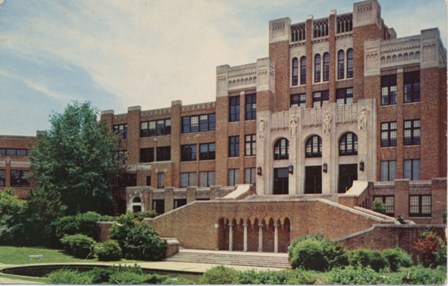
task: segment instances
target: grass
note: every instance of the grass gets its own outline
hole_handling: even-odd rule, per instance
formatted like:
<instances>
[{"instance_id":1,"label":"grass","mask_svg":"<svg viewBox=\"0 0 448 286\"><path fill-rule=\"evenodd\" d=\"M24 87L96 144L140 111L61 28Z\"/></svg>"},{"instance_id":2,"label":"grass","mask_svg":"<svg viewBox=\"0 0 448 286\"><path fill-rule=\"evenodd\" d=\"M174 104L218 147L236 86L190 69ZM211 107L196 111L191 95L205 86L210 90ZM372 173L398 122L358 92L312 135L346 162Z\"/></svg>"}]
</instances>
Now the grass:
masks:
<instances>
[{"instance_id":1,"label":"grass","mask_svg":"<svg viewBox=\"0 0 448 286\"><path fill-rule=\"evenodd\" d=\"M0 280L3 278L5 278L9 280L16 280L22 282L26 282L24 281L31 282L36 282L44 284L48 284L49 283L48 279L44 278L31 277L21 276L12 275L8 274L0 273Z\"/></svg>"}]
</instances>

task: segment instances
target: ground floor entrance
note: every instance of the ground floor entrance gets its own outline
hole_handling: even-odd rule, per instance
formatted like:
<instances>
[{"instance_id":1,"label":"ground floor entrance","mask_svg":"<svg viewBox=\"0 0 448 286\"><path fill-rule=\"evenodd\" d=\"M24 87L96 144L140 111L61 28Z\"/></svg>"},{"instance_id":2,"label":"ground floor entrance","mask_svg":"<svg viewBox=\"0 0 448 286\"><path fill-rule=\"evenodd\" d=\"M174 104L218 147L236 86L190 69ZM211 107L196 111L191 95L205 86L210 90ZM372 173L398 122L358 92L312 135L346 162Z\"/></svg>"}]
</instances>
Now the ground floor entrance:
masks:
<instances>
[{"instance_id":1,"label":"ground floor entrance","mask_svg":"<svg viewBox=\"0 0 448 286\"><path fill-rule=\"evenodd\" d=\"M342 164L344 165L339 165L339 170L338 189L338 193L344 193L351 187L354 180L357 180L357 164Z\"/></svg>"},{"instance_id":2,"label":"ground floor entrance","mask_svg":"<svg viewBox=\"0 0 448 286\"><path fill-rule=\"evenodd\" d=\"M289 177L288 168L274 168L274 175L273 190L273 194L275 195L288 194Z\"/></svg>"},{"instance_id":3,"label":"ground floor entrance","mask_svg":"<svg viewBox=\"0 0 448 286\"><path fill-rule=\"evenodd\" d=\"M322 192L322 166L318 165L320 166L306 166L305 169L305 194L323 193Z\"/></svg>"}]
</instances>

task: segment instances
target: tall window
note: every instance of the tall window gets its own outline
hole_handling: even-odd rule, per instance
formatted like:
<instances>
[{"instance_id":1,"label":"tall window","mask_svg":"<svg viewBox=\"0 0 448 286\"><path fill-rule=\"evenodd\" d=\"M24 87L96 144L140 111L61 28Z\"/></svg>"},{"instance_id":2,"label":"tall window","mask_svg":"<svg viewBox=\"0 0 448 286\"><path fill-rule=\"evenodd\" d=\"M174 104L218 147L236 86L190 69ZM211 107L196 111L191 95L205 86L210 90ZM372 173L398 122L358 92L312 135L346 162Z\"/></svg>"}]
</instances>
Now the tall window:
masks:
<instances>
[{"instance_id":1,"label":"tall window","mask_svg":"<svg viewBox=\"0 0 448 286\"><path fill-rule=\"evenodd\" d=\"M137 175L134 173L124 173L121 178L122 180L122 181L126 187L137 186Z\"/></svg>"},{"instance_id":2,"label":"tall window","mask_svg":"<svg viewBox=\"0 0 448 286\"><path fill-rule=\"evenodd\" d=\"M385 214L387 215L394 216L395 207L394 204L394 196L374 196L373 199L374 201L378 201L377 200L383 203L385 208Z\"/></svg>"},{"instance_id":3,"label":"tall window","mask_svg":"<svg viewBox=\"0 0 448 286\"><path fill-rule=\"evenodd\" d=\"M380 167L381 181L394 181L396 177L396 161L394 160L389 160L387 161L381 161L380 163Z\"/></svg>"},{"instance_id":4,"label":"tall window","mask_svg":"<svg viewBox=\"0 0 448 286\"><path fill-rule=\"evenodd\" d=\"M426 216L430 217L432 212L431 209L432 200L431 195L413 195L409 196L409 216L426 217Z\"/></svg>"},{"instance_id":5,"label":"tall window","mask_svg":"<svg viewBox=\"0 0 448 286\"><path fill-rule=\"evenodd\" d=\"M196 161L197 157L197 155L196 144L189 144L187 145L181 145L181 161Z\"/></svg>"},{"instance_id":6,"label":"tall window","mask_svg":"<svg viewBox=\"0 0 448 286\"><path fill-rule=\"evenodd\" d=\"M344 52L343 50L339 50L338 55L338 79L344 79L345 75L344 74L344 64L345 66Z\"/></svg>"},{"instance_id":7,"label":"tall window","mask_svg":"<svg viewBox=\"0 0 448 286\"><path fill-rule=\"evenodd\" d=\"M408 72L404 73L404 101L405 103L414 102L419 102L420 100L420 73L419 71L416 71L412 72Z\"/></svg>"},{"instance_id":8,"label":"tall window","mask_svg":"<svg viewBox=\"0 0 448 286\"><path fill-rule=\"evenodd\" d=\"M292 61L292 85L294 86L298 85L298 60L295 56Z\"/></svg>"},{"instance_id":9,"label":"tall window","mask_svg":"<svg viewBox=\"0 0 448 286\"><path fill-rule=\"evenodd\" d=\"M325 91L314 92L313 95L313 107L322 107L324 103L328 102L329 98L329 91L327 90L323 90Z\"/></svg>"},{"instance_id":10,"label":"tall window","mask_svg":"<svg viewBox=\"0 0 448 286\"><path fill-rule=\"evenodd\" d=\"M189 133L198 132L211 131L215 130L216 121L216 117L214 113L210 114L191 116L186 116L182 117L182 133Z\"/></svg>"},{"instance_id":11,"label":"tall window","mask_svg":"<svg viewBox=\"0 0 448 286\"><path fill-rule=\"evenodd\" d=\"M322 141L321 137L317 135L313 135L313 136L309 138L306 142L305 151L305 156L306 158L315 157L322 157Z\"/></svg>"},{"instance_id":12,"label":"tall window","mask_svg":"<svg viewBox=\"0 0 448 286\"><path fill-rule=\"evenodd\" d=\"M339 155L357 155L358 151L358 139L356 134L350 132L343 135L340 140L339 145Z\"/></svg>"},{"instance_id":13,"label":"tall window","mask_svg":"<svg viewBox=\"0 0 448 286\"><path fill-rule=\"evenodd\" d=\"M233 96L229 97L229 122L235 122L240 120L240 96Z\"/></svg>"},{"instance_id":14,"label":"tall window","mask_svg":"<svg viewBox=\"0 0 448 286\"><path fill-rule=\"evenodd\" d=\"M238 157L239 155L239 136L230 136L229 139L228 156L231 157Z\"/></svg>"},{"instance_id":15,"label":"tall window","mask_svg":"<svg viewBox=\"0 0 448 286\"><path fill-rule=\"evenodd\" d=\"M140 150L140 162L146 163L149 162L154 162L154 148L143 148L141 149Z\"/></svg>"},{"instance_id":16,"label":"tall window","mask_svg":"<svg viewBox=\"0 0 448 286\"><path fill-rule=\"evenodd\" d=\"M184 187L183 188L190 186L196 186L197 184L197 179L196 172L185 172L180 174L180 187Z\"/></svg>"},{"instance_id":17,"label":"tall window","mask_svg":"<svg viewBox=\"0 0 448 286\"><path fill-rule=\"evenodd\" d=\"M396 146L397 144L397 122L383 122L385 123L381 123L381 147L385 147Z\"/></svg>"},{"instance_id":18,"label":"tall window","mask_svg":"<svg viewBox=\"0 0 448 286\"><path fill-rule=\"evenodd\" d=\"M113 130L115 134L120 138L118 139L127 139L128 131L128 125L126 124L115 124L117 125L113 125Z\"/></svg>"},{"instance_id":19,"label":"tall window","mask_svg":"<svg viewBox=\"0 0 448 286\"><path fill-rule=\"evenodd\" d=\"M187 204L187 200L185 199L174 199L173 202L173 209L174 209L178 208Z\"/></svg>"},{"instance_id":20,"label":"tall window","mask_svg":"<svg viewBox=\"0 0 448 286\"><path fill-rule=\"evenodd\" d=\"M254 134L250 135L245 135L245 156L255 156L256 154L256 135Z\"/></svg>"},{"instance_id":21,"label":"tall window","mask_svg":"<svg viewBox=\"0 0 448 286\"><path fill-rule=\"evenodd\" d=\"M158 136L163 135L169 135L171 132L171 120L169 119L161 119L163 120L158 120L141 122L140 133L140 137Z\"/></svg>"},{"instance_id":22,"label":"tall window","mask_svg":"<svg viewBox=\"0 0 448 286\"><path fill-rule=\"evenodd\" d=\"M289 157L289 143L287 139L285 138L281 138L277 140L274 146L274 160L288 159Z\"/></svg>"},{"instance_id":23,"label":"tall window","mask_svg":"<svg viewBox=\"0 0 448 286\"><path fill-rule=\"evenodd\" d=\"M160 172L158 173L157 174L157 188L164 188L165 184L165 173L161 172Z\"/></svg>"},{"instance_id":24,"label":"tall window","mask_svg":"<svg viewBox=\"0 0 448 286\"><path fill-rule=\"evenodd\" d=\"M11 170L11 186L14 187L28 187L30 186L29 175L29 171L23 170Z\"/></svg>"},{"instance_id":25,"label":"tall window","mask_svg":"<svg viewBox=\"0 0 448 286\"><path fill-rule=\"evenodd\" d=\"M228 172L228 186L234 186L239 183L239 169L229 169Z\"/></svg>"},{"instance_id":26,"label":"tall window","mask_svg":"<svg viewBox=\"0 0 448 286\"><path fill-rule=\"evenodd\" d=\"M244 183L246 184L250 184L255 185L256 183L256 169L254 168L246 168L244 169L245 173L244 178Z\"/></svg>"},{"instance_id":27,"label":"tall window","mask_svg":"<svg viewBox=\"0 0 448 286\"><path fill-rule=\"evenodd\" d=\"M247 94L245 97L245 120L252 120L256 119L256 94Z\"/></svg>"},{"instance_id":28,"label":"tall window","mask_svg":"<svg viewBox=\"0 0 448 286\"><path fill-rule=\"evenodd\" d=\"M163 199L154 199L152 205L152 210L156 211L157 214L163 214L165 211L165 203Z\"/></svg>"},{"instance_id":29,"label":"tall window","mask_svg":"<svg viewBox=\"0 0 448 286\"><path fill-rule=\"evenodd\" d=\"M0 156L22 156L20 157L28 156L28 150L26 149L8 148L0 148Z\"/></svg>"},{"instance_id":30,"label":"tall window","mask_svg":"<svg viewBox=\"0 0 448 286\"><path fill-rule=\"evenodd\" d=\"M406 159L408 160L404 160L404 178L406 178L410 180L419 180L420 178L420 160L418 159Z\"/></svg>"},{"instance_id":31,"label":"tall window","mask_svg":"<svg viewBox=\"0 0 448 286\"><path fill-rule=\"evenodd\" d=\"M215 143L202 143L204 144L200 144L200 160L214 160L215 158Z\"/></svg>"},{"instance_id":32,"label":"tall window","mask_svg":"<svg viewBox=\"0 0 448 286\"><path fill-rule=\"evenodd\" d=\"M351 48L347 50L347 78L353 78L353 48L352 50Z\"/></svg>"},{"instance_id":33,"label":"tall window","mask_svg":"<svg viewBox=\"0 0 448 286\"><path fill-rule=\"evenodd\" d=\"M353 88L351 87L349 88L345 88L337 89L336 92L336 101L338 105L351 104L353 103Z\"/></svg>"},{"instance_id":34,"label":"tall window","mask_svg":"<svg viewBox=\"0 0 448 286\"><path fill-rule=\"evenodd\" d=\"M0 170L0 187L4 187L6 184L6 174L5 170Z\"/></svg>"},{"instance_id":35,"label":"tall window","mask_svg":"<svg viewBox=\"0 0 448 286\"><path fill-rule=\"evenodd\" d=\"M381 105L389 105L396 104L397 102L397 85L396 74L391 75L381 76Z\"/></svg>"},{"instance_id":36,"label":"tall window","mask_svg":"<svg viewBox=\"0 0 448 286\"><path fill-rule=\"evenodd\" d=\"M199 173L200 179L199 186L202 187L208 187L215 184L215 172L213 171L205 171Z\"/></svg>"},{"instance_id":37,"label":"tall window","mask_svg":"<svg viewBox=\"0 0 448 286\"><path fill-rule=\"evenodd\" d=\"M306 57L304 56L302 56L300 60L300 84L306 84Z\"/></svg>"},{"instance_id":38,"label":"tall window","mask_svg":"<svg viewBox=\"0 0 448 286\"><path fill-rule=\"evenodd\" d=\"M321 58L320 54L316 54L315 56L314 65L314 82L317 83L321 81Z\"/></svg>"},{"instance_id":39,"label":"tall window","mask_svg":"<svg viewBox=\"0 0 448 286\"><path fill-rule=\"evenodd\" d=\"M170 161L171 159L171 147L169 146L166 146L162 147L157 147L156 149L157 161Z\"/></svg>"},{"instance_id":40,"label":"tall window","mask_svg":"<svg viewBox=\"0 0 448 286\"><path fill-rule=\"evenodd\" d=\"M328 52L325 52L323 56L323 81L329 81L330 67L330 56Z\"/></svg>"},{"instance_id":41,"label":"tall window","mask_svg":"<svg viewBox=\"0 0 448 286\"><path fill-rule=\"evenodd\" d=\"M420 120L418 119L416 120L405 120L404 123L404 145L419 145L420 143Z\"/></svg>"},{"instance_id":42,"label":"tall window","mask_svg":"<svg viewBox=\"0 0 448 286\"><path fill-rule=\"evenodd\" d=\"M290 97L290 106L305 106L306 102L306 94L304 93L300 93L302 94L292 94Z\"/></svg>"}]
</instances>

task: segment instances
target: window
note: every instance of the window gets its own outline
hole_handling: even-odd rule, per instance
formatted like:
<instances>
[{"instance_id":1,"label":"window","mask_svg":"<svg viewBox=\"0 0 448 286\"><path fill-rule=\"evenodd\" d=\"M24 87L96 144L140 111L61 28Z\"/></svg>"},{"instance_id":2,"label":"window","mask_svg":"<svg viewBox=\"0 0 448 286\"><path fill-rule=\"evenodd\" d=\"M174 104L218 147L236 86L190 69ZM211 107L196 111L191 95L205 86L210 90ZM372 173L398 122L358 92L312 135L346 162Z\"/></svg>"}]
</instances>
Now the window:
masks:
<instances>
[{"instance_id":1,"label":"window","mask_svg":"<svg viewBox=\"0 0 448 286\"><path fill-rule=\"evenodd\" d=\"M190 186L196 186L197 184L197 179L196 172L186 172L180 174L180 187L184 188Z\"/></svg>"},{"instance_id":2,"label":"window","mask_svg":"<svg viewBox=\"0 0 448 286\"><path fill-rule=\"evenodd\" d=\"M409 216L411 216L426 217L426 216L430 217L432 212L431 209L432 200L431 195L410 195L409 198Z\"/></svg>"},{"instance_id":3,"label":"window","mask_svg":"<svg viewBox=\"0 0 448 286\"><path fill-rule=\"evenodd\" d=\"M420 100L420 74L419 70L414 72L408 72L404 73L404 101L405 103L414 102L419 102Z\"/></svg>"},{"instance_id":4,"label":"window","mask_svg":"<svg viewBox=\"0 0 448 286\"><path fill-rule=\"evenodd\" d=\"M392 160L388 160L390 161L381 161L380 164L380 170L381 176L380 180L383 181L394 181L396 177L396 161Z\"/></svg>"},{"instance_id":5,"label":"window","mask_svg":"<svg viewBox=\"0 0 448 286\"><path fill-rule=\"evenodd\" d=\"M383 76L381 78L381 105L389 105L396 104L397 102L397 97L396 92L397 94L396 74L391 75Z\"/></svg>"},{"instance_id":6,"label":"window","mask_svg":"<svg viewBox=\"0 0 448 286\"><path fill-rule=\"evenodd\" d=\"M240 96L233 96L229 97L229 122L235 122L240 120Z\"/></svg>"},{"instance_id":7,"label":"window","mask_svg":"<svg viewBox=\"0 0 448 286\"><path fill-rule=\"evenodd\" d=\"M122 176L123 184L127 187L137 186L137 175L134 173L124 173Z\"/></svg>"},{"instance_id":8,"label":"window","mask_svg":"<svg viewBox=\"0 0 448 286\"><path fill-rule=\"evenodd\" d=\"M178 208L187 204L187 200L185 199L174 199L173 202L173 209L174 209Z\"/></svg>"},{"instance_id":9,"label":"window","mask_svg":"<svg viewBox=\"0 0 448 286\"><path fill-rule=\"evenodd\" d=\"M316 54L315 56L314 67L314 82L317 83L321 81L321 58L320 54Z\"/></svg>"},{"instance_id":10,"label":"window","mask_svg":"<svg viewBox=\"0 0 448 286\"><path fill-rule=\"evenodd\" d=\"M313 107L322 107L324 103L326 103L329 99L329 91L327 90L323 91L315 92L313 94Z\"/></svg>"},{"instance_id":11,"label":"window","mask_svg":"<svg viewBox=\"0 0 448 286\"><path fill-rule=\"evenodd\" d=\"M384 122L386 123L381 123L381 147L385 147L396 146L397 144L397 123L395 122Z\"/></svg>"},{"instance_id":12,"label":"window","mask_svg":"<svg viewBox=\"0 0 448 286\"><path fill-rule=\"evenodd\" d=\"M256 94L247 94L245 97L245 120L252 120L256 119Z\"/></svg>"},{"instance_id":13,"label":"window","mask_svg":"<svg viewBox=\"0 0 448 286\"><path fill-rule=\"evenodd\" d=\"M410 180L419 180L420 178L420 160L418 159L406 159L408 160L404 160L404 178L406 178Z\"/></svg>"},{"instance_id":14,"label":"window","mask_svg":"<svg viewBox=\"0 0 448 286\"><path fill-rule=\"evenodd\" d=\"M300 84L306 84L306 57L304 56L302 56L300 60Z\"/></svg>"},{"instance_id":15,"label":"window","mask_svg":"<svg viewBox=\"0 0 448 286\"><path fill-rule=\"evenodd\" d=\"M290 97L290 106L305 106L306 102L306 94L304 93L300 94L292 94Z\"/></svg>"},{"instance_id":16,"label":"window","mask_svg":"<svg viewBox=\"0 0 448 286\"><path fill-rule=\"evenodd\" d=\"M146 186L151 186L151 176L146 176Z\"/></svg>"},{"instance_id":17,"label":"window","mask_svg":"<svg viewBox=\"0 0 448 286\"><path fill-rule=\"evenodd\" d=\"M210 186L215 184L215 172L213 171L207 171L205 172L201 172L199 173L200 179L199 186L202 187L210 187Z\"/></svg>"},{"instance_id":18,"label":"window","mask_svg":"<svg viewBox=\"0 0 448 286\"><path fill-rule=\"evenodd\" d=\"M353 78L353 48L352 50L351 48L347 50L347 78Z\"/></svg>"},{"instance_id":19,"label":"window","mask_svg":"<svg viewBox=\"0 0 448 286\"><path fill-rule=\"evenodd\" d=\"M152 210L157 211L155 212L159 215L164 213L165 211L165 203L163 199L154 199L152 205Z\"/></svg>"},{"instance_id":20,"label":"window","mask_svg":"<svg viewBox=\"0 0 448 286\"><path fill-rule=\"evenodd\" d=\"M336 94L336 101L338 105L351 104L353 103L353 88L351 87L349 88L345 88L337 89Z\"/></svg>"},{"instance_id":21,"label":"window","mask_svg":"<svg viewBox=\"0 0 448 286\"><path fill-rule=\"evenodd\" d=\"M188 145L181 145L181 161L196 161L197 157L197 155L196 144L190 144Z\"/></svg>"},{"instance_id":22,"label":"window","mask_svg":"<svg viewBox=\"0 0 448 286\"><path fill-rule=\"evenodd\" d=\"M121 162L125 163L127 162L128 154L127 150L117 150L114 155L114 159Z\"/></svg>"},{"instance_id":23,"label":"window","mask_svg":"<svg viewBox=\"0 0 448 286\"><path fill-rule=\"evenodd\" d=\"M118 125L113 125L113 130L115 134L120 138L118 139L127 139L128 131L128 125L126 124L116 124Z\"/></svg>"},{"instance_id":24,"label":"window","mask_svg":"<svg viewBox=\"0 0 448 286\"><path fill-rule=\"evenodd\" d=\"M144 149L140 149L140 162L144 162L142 163L149 162L154 162L154 148L142 148Z\"/></svg>"},{"instance_id":25,"label":"window","mask_svg":"<svg viewBox=\"0 0 448 286\"><path fill-rule=\"evenodd\" d=\"M338 55L338 79L344 79L345 75L344 74L344 64L345 66L344 52L343 50L339 50Z\"/></svg>"},{"instance_id":26,"label":"window","mask_svg":"<svg viewBox=\"0 0 448 286\"><path fill-rule=\"evenodd\" d=\"M170 146L166 146L164 147L157 147L157 161L170 161L171 159L171 148Z\"/></svg>"},{"instance_id":27,"label":"window","mask_svg":"<svg viewBox=\"0 0 448 286\"><path fill-rule=\"evenodd\" d=\"M28 150L26 149L7 148L0 148L0 156L19 156L23 157L28 156Z\"/></svg>"},{"instance_id":28,"label":"window","mask_svg":"<svg viewBox=\"0 0 448 286\"><path fill-rule=\"evenodd\" d=\"M298 60L295 56L292 61L292 85L294 86L298 85Z\"/></svg>"},{"instance_id":29,"label":"window","mask_svg":"<svg viewBox=\"0 0 448 286\"><path fill-rule=\"evenodd\" d=\"M245 168L244 171L245 171L244 178L244 183L246 184L250 184L255 185L256 183L256 168Z\"/></svg>"},{"instance_id":30,"label":"window","mask_svg":"<svg viewBox=\"0 0 448 286\"><path fill-rule=\"evenodd\" d=\"M213 113L211 114L200 115L192 116L186 116L182 117L182 133L189 133L198 132L211 131L215 130L216 120L215 114Z\"/></svg>"},{"instance_id":31,"label":"window","mask_svg":"<svg viewBox=\"0 0 448 286\"><path fill-rule=\"evenodd\" d=\"M140 133L140 137L158 136L165 135L170 135L171 133L171 120L169 119L160 119L162 120L158 120L141 122Z\"/></svg>"},{"instance_id":32,"label":"window","mask_svg":"<svg viewBox=\"0 0 448 286\"><path fill-rule=\"evenodd\" d=\"M4 187L6 184L6 174L5 170L0 170L0 187Z\"/></svg>"},{"instance_id":33,"label":"window","mask_svg":"<svg viewBox=\"0 0 448 286\"><path fill-rule=\"evenodd\" d=\"M228 186L234 186L239 183L239 169L229 169L228 172Z\"/></svg>"},{"instance_id":34,"label":"window","mask_svg":"<svg viewBox=\"0 0 448 286\"><path fill-rule=\"evenodd\" d=\"M306 158L317 157L322 157L322 142L321 137L317 135L313 135L313 136L309 138L306 142L305 151L305 156Z\"/></svg>"},{"instance_id":35,"label":"window","mask_svg":"<svg viewBox=\"0 0 448 286\"><path fill-rule=\"evenodd\" d=\"M29 177L29 171L23 170L11 170L11 186L14 187L28 187L30 186Z\"/></svg>"},{"instance_id":36,"label":"window","mask_svg":"<svg viewBox=\"0 0 448 286\"><path fill-rule=\"evenodd\" d=\"M161 172L160 172L158 173L157 174L157 188L164 188L165 182L165 173Z\"/></svg>"},{"instance_id":37,"label":"window","mask_svg":"<svg viewBox=\"0 0 448 286\"><path fill-rule=\"evenodd\" d=\"M343 135L340 140L339 145L339 155L357 155L358 153L358 139L356 134L350 132Z\"/></svg>"},{"instance_id":38,"label":"window","mask_svg":"<svg viewBox=\"0 0 448 286\"><path fill-rule=\"evenodd\" d=\"M246 135L245 138L245 156L255 156L256 154L256 135L254 134L250 135Z\"/></svg>"},{"instance_id":39,"label":"window","mask_svg":"<svg viewBox=\"0 0 448 286\"><path fill-rule=\"evenodd\" d=\"M289 143L287 139L285 138L281 138L277 140L274 146L274 160L288 159L289 157Z\"/></svg>"},{"instance_id":40,"label":"window","mask_svg":"<svg viewBox=\"0 0 448 286\"><path fill-rule=\"evenodd\" d=\"M418 119L416 120L405 120L404 123L404 145L419 145L420 143L420 120Z\"/></svg>"},{"instance_id":41,"label":"window","mask_svg":"<svg viewBox=\"0 0 448 286\"><path fill-rule=\"evenodd\" d=\"M231 157L238 157L239 155L239 136L230 136L229 139L228 156Z\"/></svg>"},{"instance_id":42,"label":"window","mask_svg":"<svg viewBox=\"0 0 448 286\"><path fill-rule=\"evenodd\" d=\"M200 144L200 160L214 160L215 158L215 143L202 143L204 144Z\"/></svg>"},{"instance_id":43,"label":"window","mask_svg":"<svg viewBox=\"0 0 448 286\"><path fill-rule=\"evenodd\" d=\"M387 215L394 216L394 196L375 196L373 197L374 201L378 200L383 203L383 204L385 208L385 214Z\"/></svg>"},{"instance_id":44,"label":"window","mask_svg":"<svg viewBox=\"0 0 448 286\"><path fill-rule=\"evenodd\" d=\"M329 81L330 67L330 56L328 52L323 54L323 81Z\"/></svg>"}]
</instances>

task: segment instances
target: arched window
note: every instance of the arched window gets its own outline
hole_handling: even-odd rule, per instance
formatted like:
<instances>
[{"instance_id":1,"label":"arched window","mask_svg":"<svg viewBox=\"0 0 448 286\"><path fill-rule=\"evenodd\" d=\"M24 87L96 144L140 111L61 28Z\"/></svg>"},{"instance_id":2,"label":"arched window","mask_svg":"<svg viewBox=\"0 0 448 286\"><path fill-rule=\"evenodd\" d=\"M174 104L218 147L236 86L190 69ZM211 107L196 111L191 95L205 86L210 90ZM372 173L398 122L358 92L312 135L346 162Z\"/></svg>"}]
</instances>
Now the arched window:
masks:
<instances>
[{"instance_id":1,"label":"arched window","mask_svg":"<svg viewBox=\"0 0 448 286\"><path fill-rule=\"evenodd\" d=\"M300 84L306 84L306 57L304 56L302 56L300 60Z\"/></svg>"},{"instance_id":2,"label":"arched window","mask_svg":"<svg viewBox=\"0 0 448 286\"><path fill-rule=\"evenodd\" d=\"M274 160L287 159L289 158L289 153L288 148L289 143L287 139L285 138L281 138L275 143L274 148Z\"/></svg>"},{"instance_id":3,"label":"arched window","mask_svg":"<svg viewBox=\"0 0 448 286\"><path fill-rule=\"evenodd\" d=\"M320 54L316 54L315 56L314 65L314 82L316 82L316 83L321 81L321 58Z\"/></svg>"},{"instance_id":4,"label":"arched window","mask_svg":"<svg viewBox=\"0 0 448 286\"><path fill-rule=\"evenodd\" d=\"M352 78L353 76L353 48L352 50L351 48L347 50L347 78Z\"/></svg>"},{"instance_id":5,"label":"arched window","mask_svg":"<svg viewBox=\"0 0 448 286\"><path fill-rule=\"evenodd\" d=\"M292 61L292 85L294 86L298 85L298 60L295 56Z\"/></svg>"},{"instance_id":6,"label":"arched window","mask_svg":"<svg viewBox=\"0 0 448 286\"><path fill-rule=\"evenodd\" d=\"M344 77L344 52L343 50L339 50L338 55L338 79L343 79Z\"/></svg>"},{"instance_id":7,"label":"arched window","mask_svg":"<svg viewBox=\"0 0 448 286\"><path fill-rule=\"evenodd\" d=\"M323 54L323 81L329 81L330 65L330 56L328 52Z\"/></svg>"},{"instance_id":8,"label":"arched window","mask_svg":"<svg viewBox=\"0 0 448 286\"><path fill-rule=\"evenodd\" d=\"M358 140L357 135L351 132L347 133L345 133L341 138L339 144L339 155L357 155L358 151Z\"/></svg>"},{"instance_id":9,"label":"arched window","mask_svg":"<svg viewBox=\"0 0 448 286\"><path fill-rule=\"evenodd\" d=\"M317 135L313 135L313 136L309 138L306 142L306 146L305 150L306 150L305 156L306 158L315 157L322 157L322 141L321 137Z\"/></svg>"},{"instance_id":10,"label":"arched window","mask_svg":"<svg viewBox=\"0 0 448 286\"><path fill-rule=\"evenodd\" d=\"M136 197L133 199L133 203L141 203L141 201L140 197Z\"/></svg>"}]
</instances>

